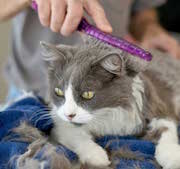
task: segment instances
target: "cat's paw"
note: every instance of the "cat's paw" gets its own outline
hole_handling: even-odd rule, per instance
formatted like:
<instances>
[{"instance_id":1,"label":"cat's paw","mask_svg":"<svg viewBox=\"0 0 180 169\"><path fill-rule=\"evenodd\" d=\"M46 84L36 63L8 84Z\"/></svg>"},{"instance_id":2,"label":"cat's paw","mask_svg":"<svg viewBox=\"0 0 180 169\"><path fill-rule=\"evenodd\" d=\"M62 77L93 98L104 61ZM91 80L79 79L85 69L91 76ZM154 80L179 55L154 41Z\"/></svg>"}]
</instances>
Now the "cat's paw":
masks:
<instances>
[{"instance_id":1,"label":"cat's paw","mask_svg":"<svg viewBox=\"0 0 180 169\"><path fill-rule=\"evenodd\" d=\"M180 146L177 144L166 144L162 145L161 143L161 145L156 147L156 149L155 156L157 161L163 168L164 169L180 169Z\"/></svg>"},{"instance_id":2,"label":"cat's paw","mask_svg":"<svg viewBox=\"0 0 180 169\"><path fill-rule=\"evenodd\" d=\"M90 165L99 167L106 166L110 165L111 162L109 160L106 152L102 147L98 146L93 147L92 149L91 145L88 149L88 151L86 147L86 152L82 153L84 154L80 156L80 158L81 162L85 164L85 163L90 164Z\"/></svg>"}]
</instances>

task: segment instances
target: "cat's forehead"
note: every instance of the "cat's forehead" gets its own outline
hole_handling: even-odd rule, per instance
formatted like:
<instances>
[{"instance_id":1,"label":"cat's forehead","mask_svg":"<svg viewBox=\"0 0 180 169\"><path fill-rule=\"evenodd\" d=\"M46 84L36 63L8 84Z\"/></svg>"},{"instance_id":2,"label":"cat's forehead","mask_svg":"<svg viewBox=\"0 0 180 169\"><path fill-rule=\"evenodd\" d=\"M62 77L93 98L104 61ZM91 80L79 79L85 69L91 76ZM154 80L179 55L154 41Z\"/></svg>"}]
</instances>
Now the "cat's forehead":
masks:
<instances>
[{"instance_id":1,"label":"cat's forehead","mask_svg":"<svg viewBox=\"0 0 180 169\"><path fill-rule=\"evenodd\" d=\"M63 68L59 67L60 63L56 62L56 73L61 77L57 80L61 83L63 78L64 85L67 86L71 83L73 87L87 88L90 87L95 86L93 87L102 86L100 85L104 82L106 82L112 78L112 74L108 72L103 68L102 68L100 64L94 64L94 61L96 61L101 58L101 54L96 52L98 50L91 48L93 50L90 50L86 48L81 48L81 50L78 50L77 53L74 53L74 56L65 61L67 62L63 65L62 66ZM102 54L104 55L106 53L100 53Z\"/></svg>"},{"instance_id":2,"label":"cat's forehead","mask_svg":"<svg viewBox=\"0 0 180 169\"><path fill-rule=\"evenodd\" d=\"M108 45L98 41L96 43L96 41L93 43L85 43L85 44L80 46L76 46L74 49L75 52L72 53L70 58L67 58L67 63L70 67L72 65L80 67L83 69L86 67L93 66L93 65L98 63L99 62L108 55L114 53L112 54L121 55L123 58L123 53L122 51L112 47L113 46Z\"/></svg>"},{"instance_id":3,"label":"cat's forehead","mask_svg":"<svg viewBox=\"0 0 180 169\"><path fill-rule=\"evenodd\" d=\"M101 43L98 40L97 42L88 44L86 43L83 45L70 48L69 49L71 50L65 50L65 58L62 65L62 57L59 57L59 60L54 63L56 71L59 75L63 77L64 81L68 82L71 80L72 83L77 85L78 86L80 81L81 83L83 79L90 80L94 79L93 76L96 77L96 72L97 74L97 78L98 78L103 81L105 79L101 79L99 78L105 77L105 78L109 77L109 73L103 69L100 65L101 60L111 53L119 55L122 53L120 51L113 48L108 45Z\"/></svg>"}]
</instances>

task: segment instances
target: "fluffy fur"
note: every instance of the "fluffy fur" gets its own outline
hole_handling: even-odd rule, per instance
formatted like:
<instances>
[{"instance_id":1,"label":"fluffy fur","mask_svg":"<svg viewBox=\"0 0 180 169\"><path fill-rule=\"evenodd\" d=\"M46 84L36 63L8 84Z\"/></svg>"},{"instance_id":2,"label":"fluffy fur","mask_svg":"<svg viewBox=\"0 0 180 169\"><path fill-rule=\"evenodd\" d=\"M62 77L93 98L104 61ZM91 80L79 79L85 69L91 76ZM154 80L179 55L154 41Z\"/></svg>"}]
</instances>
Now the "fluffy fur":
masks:
<instances>
[{"instance_id":1,"label":"fluffy fur","mask_svg":"<svg viewBox=\"0 0 180 169\"><path fill-rule=\"evenodd\" d=\"M178 102L180 97L180 81L178 76L180 73L180 62L162 54L157 52L154 53L153 61L147 66L147 62L135 57L94 39L88 37L83 46L76 46L74 47L62 45L57 46L45 43L41 43L45 51L44 56L48 66L49 82L49 100L53 109L51 113L55 126L51 134L51 139L60 144L62 144L77 153L82 164L86 164L100 168L108 167L111 163L106 151L93 141L94 137L110 134L119 135L135 135L142 136L151 140L157 143L156 152L156 161L165 169L176 169L180 168L180 163L177 162L180 160L180 147L178 143L177 122L179 119L179 106ZM94 91L94 97L87 100L82 97L83 92L87 92ZM64 92L64 96L56 96L54 89L59 88Z\"/></svg>"}]
</instances>

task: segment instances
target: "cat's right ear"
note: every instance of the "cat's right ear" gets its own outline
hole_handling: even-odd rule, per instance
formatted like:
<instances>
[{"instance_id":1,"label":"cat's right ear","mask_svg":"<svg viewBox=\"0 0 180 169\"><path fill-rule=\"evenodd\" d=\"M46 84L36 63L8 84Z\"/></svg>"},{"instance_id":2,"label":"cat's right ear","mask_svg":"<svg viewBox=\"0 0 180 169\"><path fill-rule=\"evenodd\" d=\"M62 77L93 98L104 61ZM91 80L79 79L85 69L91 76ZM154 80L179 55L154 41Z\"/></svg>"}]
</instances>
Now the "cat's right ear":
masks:
<instances>
[{"instance_id":1,"label":"cat's right ear","mask_svg":"<svg viewBox=\"0 0 180 169\"><path fill-rule=\"evenodd\" d=\"M57 46L46 42L41 41L40 44L42 48L42 59L47 63L49 68L53 68L56 61L60 61L60 63L64 63L65 59L65 54L59 49L61 48Z\"/></svg>"},{"instance_id":2,"label":"cat's right ear","mask_svg":"<svg viewBox=\"0 0 180 169\"><path fill-rule=\"evenodd\" d=\"M57 46L52 44L41 41L40 44L43 50L42 51L43 60L48 61L46 62L51 61L55 61L59 59L61 56L63 60L64 58L65 60L65 55L61 52Z\"/></svg>"}]
</instances>

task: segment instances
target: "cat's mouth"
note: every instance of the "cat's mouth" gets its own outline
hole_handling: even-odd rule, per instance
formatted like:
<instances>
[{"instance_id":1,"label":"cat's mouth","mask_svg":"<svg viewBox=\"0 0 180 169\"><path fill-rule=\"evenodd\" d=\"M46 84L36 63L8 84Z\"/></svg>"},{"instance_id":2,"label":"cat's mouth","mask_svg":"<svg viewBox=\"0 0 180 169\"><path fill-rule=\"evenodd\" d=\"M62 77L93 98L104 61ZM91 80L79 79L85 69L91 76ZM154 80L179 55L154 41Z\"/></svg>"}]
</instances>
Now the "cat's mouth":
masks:
<instances>
[{"instance_id":1,"label":"cat's mouth","mask_svg":"<svg viewBox=\"0 0 180 169\"><path fill-rule=\"evenodd\" d=\"M84 115L78 115L80 116L77 115L74 117L73 118L65 117L67 119L65 120L71 123L78 125L86 124L90 121L91 121L93 117L92 116L91 114L86 115L88 114Z\"/></svg>"},{"instance_id":2,"label":"cat's mouth","mask_svg":"<svg viewBox=\"0 0 180 169\"><path fill-rule=\"evenodd\" d=\"M93 115L88 113L89 114L80 114L76 113L78 114L71 116L70 114L70 116L63 113L57 113L58 116L64 121L74 124L79 125L86 124L93 119Z\"/></svg>"}]
</instances>

